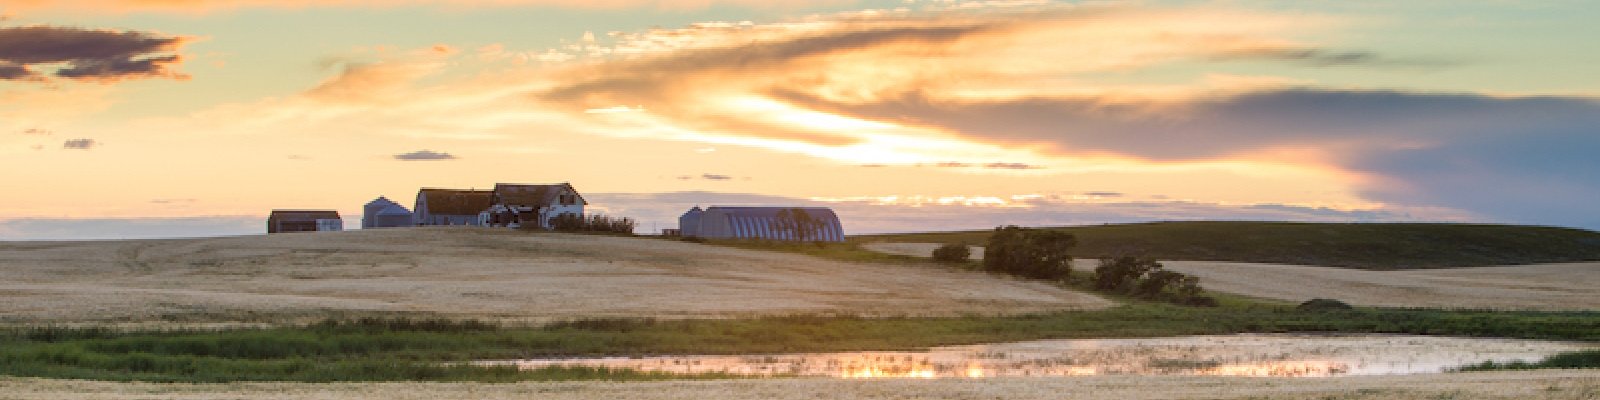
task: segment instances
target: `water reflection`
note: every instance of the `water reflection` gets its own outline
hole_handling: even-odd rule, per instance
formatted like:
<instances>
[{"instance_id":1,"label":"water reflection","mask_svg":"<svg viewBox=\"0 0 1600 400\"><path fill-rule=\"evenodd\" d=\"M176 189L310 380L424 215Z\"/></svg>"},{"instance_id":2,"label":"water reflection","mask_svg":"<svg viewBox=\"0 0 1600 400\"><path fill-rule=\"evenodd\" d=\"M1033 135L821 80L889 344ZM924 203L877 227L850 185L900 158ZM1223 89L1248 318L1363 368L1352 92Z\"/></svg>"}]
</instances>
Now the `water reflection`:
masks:
<instances>
[{"instance_id":1,"label":"water reflection","mask_svg":"<svg viewBox=\"0 0 1600 400\"><path fill-rule=\"evenodd\" d=\"M1193 375L1283 377L1436 373L1452 367L1489 361L1534 361L1551 354L1585 348L1579 344L1558 342L1381 335L1351 336L1265 335L1234 335L1144 339L1056 340L935 348L925 352L867 352L730 356L693 356L502 361L490 364L514 364L524 368L577 365L676 373L722 373L753 376L829 376L843 378L975 378L1024 376L1153 375Z\"/></svg>"}]
</instances>

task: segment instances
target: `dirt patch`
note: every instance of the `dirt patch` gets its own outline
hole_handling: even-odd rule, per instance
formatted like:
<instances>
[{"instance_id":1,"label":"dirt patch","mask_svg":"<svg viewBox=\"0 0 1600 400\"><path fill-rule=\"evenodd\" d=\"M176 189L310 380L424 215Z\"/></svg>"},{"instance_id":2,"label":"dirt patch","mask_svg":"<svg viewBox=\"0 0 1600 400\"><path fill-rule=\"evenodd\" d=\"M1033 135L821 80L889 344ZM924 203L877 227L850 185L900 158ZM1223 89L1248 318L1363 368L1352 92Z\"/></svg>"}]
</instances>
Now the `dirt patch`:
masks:
<instances>
[{"instance_id":1,"label":"dirt patch","mask_svg":"<svg viewBox=\"0 0 1600 400\"><path fill-rule=\"evenodd\" d=\"M0 397L12 399L76 399L99 400L164 399L353 399L395 400L457 398L490 399L719 399L752 398L777 400L800 399L1060 399L1064 398L1107 399L1381 399L1390 400L1433 399L1592 399L1600 395L1600 371L1555 370L1537 371L1346 377L1321 379L1164 376L1160 377L1110 376L1058 378L1002 378L975 380L954 379L946 380L895 379L881 380L772 379L619 383L589 382L493 384L459 383L342 383L324 384L282 383L176 384L101 382L0 377Z\"/></svg>"},{"instance_id":2,"label":"dirt patch","mask_svg":"<svg viewBox=\"0 0 1600 400\"><path fill-rule=\"evenodd\" d=\"M398 229L179 240L56 242L43 245L0 243L0 323L112 322L297 322L325 317L376 314L434 315L534 322L565 319L607 317L709 318L785 314L845 314L875 316L915 316L1026 313L1053 310L1102 308L1113 304L1101 298L1029 281L999 278L933 266L854 264L802 256L651 239L532 233L474 228L411 228Z\"/></svg>"},{"instance_id":3,"label":"dirt patch","mask_svg":"<svg viewBox=\"0 0 1600 400\"><path fill-rule=\"evenodd\" d=\"M1600 310L1600 262L1394 271L1378 271L1328 267L1249 263L1197 261L1161 261L1170 269L1200 277L1202 286L1209 290L1297 302L1317 298L1334 298L1356 305L1440 308L1479 308L1517 310ZM894 254L928 257L938 243L872 243L863 246L871 250ZM1081 270L1092 270L1095 260L1078 260L1074 266ZM974 254L981 254L981 248L974 248Z\"/></svg>"}]
</instances>

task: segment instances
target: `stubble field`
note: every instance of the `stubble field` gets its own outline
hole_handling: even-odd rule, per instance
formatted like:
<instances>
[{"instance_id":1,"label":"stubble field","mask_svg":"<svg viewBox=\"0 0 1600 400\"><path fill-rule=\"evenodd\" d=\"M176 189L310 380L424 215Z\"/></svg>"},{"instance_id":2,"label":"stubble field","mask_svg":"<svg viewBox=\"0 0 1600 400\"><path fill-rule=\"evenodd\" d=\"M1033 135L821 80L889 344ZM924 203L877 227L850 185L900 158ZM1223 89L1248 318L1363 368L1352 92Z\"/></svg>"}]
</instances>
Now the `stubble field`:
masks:
<instances>
[{"instance_id":1,"label":"stubble field","mask_svg":"<svg viewBox=\"0 0 1600 400\"><path fill-rule=\"evenodd\" d=\"M928 266L906 265L860 265L801 256L661 240L458 228L404 229L177 240L0 243L0 322L12 324L65 323L239 322L298 323L326 318L372 315L467 318L520 322L612 317L705 318L793 314L840 314L874 316L943 316L967 314L1009 314L1108 307L1111 301L1038 283Z\"/></svg>"},{"instance_id":2,"label":"stubble field","mask_svg":"<svg viewBox=\"0 0 1600 400\"><path fill-rule=\"evenodd\" d=\"M1334 298L1351 304L1371 306L1559 311L1600 309L1600 262L1384 271L1312 266L1254 263L1162 260L1163 265L1172 270L1200 277L1202 286L1209 290L1263 298L1297 302L1317 298ZM869 243L864 248L891 254L928 257L938 243ZM1080 270L1093 270L1095 260L1077 260L1074 267ZM982 259L982 248L974 248L973 259Z\"/></svg>"}]
</instances>

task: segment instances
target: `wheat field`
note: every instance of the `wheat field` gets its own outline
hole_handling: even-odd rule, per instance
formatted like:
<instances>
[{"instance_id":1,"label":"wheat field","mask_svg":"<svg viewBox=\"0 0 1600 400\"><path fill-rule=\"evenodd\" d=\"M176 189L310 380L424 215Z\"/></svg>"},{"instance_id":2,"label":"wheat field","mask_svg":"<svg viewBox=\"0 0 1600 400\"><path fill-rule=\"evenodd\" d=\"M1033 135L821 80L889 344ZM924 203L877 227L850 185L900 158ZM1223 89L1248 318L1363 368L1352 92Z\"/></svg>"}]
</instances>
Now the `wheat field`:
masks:
<instances>
[{"instance_id":1,"label":"wheat field","mask_svg":"<svg viewBox=\"0 0 1600 400\"><path fill-rule=\"evenodd\" d=\"M928 266L906 265L861 265L794 255L652 239L522 232L477 228L410 228L178 240L0 243L0 323L297 322L320 318L384 313L537 322L553 320L607 317L707 318L779 314L924 315L1001 314L1108 307L1111 301L1038 283Z\"/></svg>"},{"instance_id":2,"label":"wheat field","mask_svg":"<svg viewBox=\"0 0 1600 400\"><path fill-rule=\"evenodd\" d=\"M1296 302L1317 298L1335 298L1352 304L1374 306L1524 310L1600 310L1600 262L1390 271L1380 271L1297 265L1201 261L1161 261L1168 269L1200 277L1202 286L1208 290ZM892 254L928 257L939 244L927 243L871 243L863 246L871 250ZM1092 270L1095 260L1076 260L1075 269ZM982 248L973 248L973 259L982 258Z\"/></svg>"}]
</instances>

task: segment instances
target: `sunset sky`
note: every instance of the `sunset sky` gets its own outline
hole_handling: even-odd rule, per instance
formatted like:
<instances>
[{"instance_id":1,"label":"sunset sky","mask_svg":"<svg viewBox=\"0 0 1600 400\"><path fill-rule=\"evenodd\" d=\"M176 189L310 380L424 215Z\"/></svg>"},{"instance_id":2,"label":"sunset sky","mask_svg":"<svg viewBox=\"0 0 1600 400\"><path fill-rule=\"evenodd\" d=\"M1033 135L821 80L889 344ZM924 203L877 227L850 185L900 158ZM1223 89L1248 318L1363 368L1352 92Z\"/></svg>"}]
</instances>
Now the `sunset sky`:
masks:
<instances>
[{"instance_id":1,"label":"sunset sky","mask_svg":"<svg viewBox=\"0 0 1600 400\"><path fill-rule=\"evenodd\" d=\"M1059 225L1161 220L1446 221L1535 224L1600 229L1600 8L1587 1L1114 1L466 0L0 0L0 240L164 237L259 233L273 208L338 209L357 227L362 204L382 194L410 206L418 187L487 188L498 182L572 182L599 212L639 218L644 229L670 228L684 208L698 205L815 204L837 208L849 233L970 229L1006 224Z\"/></svg>"}]
</instances>

